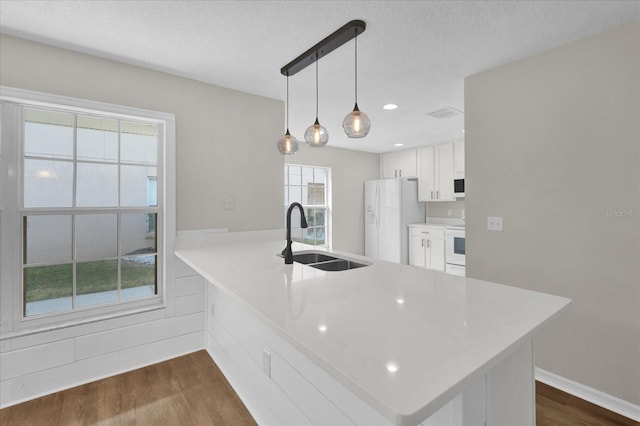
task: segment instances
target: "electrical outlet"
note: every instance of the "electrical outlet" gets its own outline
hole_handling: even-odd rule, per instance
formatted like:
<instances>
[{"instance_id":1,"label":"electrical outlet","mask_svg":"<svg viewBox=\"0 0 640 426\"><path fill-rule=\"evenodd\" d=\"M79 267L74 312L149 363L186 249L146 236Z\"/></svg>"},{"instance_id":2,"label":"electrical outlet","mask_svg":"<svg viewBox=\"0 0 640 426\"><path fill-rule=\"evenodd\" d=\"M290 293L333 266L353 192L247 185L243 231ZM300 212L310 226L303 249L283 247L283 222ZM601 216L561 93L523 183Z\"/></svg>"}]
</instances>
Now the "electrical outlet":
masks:
<instances>
[{"instance_id":1,"label":"electrical outlet","mask_svg":"<svg viewBox=\"0 0 640 426\"><path fill-rule=\"evenodd\" d=\"M491 231L495 231L499 232L503 231L503 218L501 217L488 217L487 220L487 230Z\"/></svg>"},{"instance_id":2,"label":"electrical outlet","mask_svg":"<svg viewBox=\"0 0 640 426\"><path fill-rule=\"evenodd\" d=\"M265 374L268 378L271 378L271 355L267 350L263 349L263 370Z\"/></svg>"}]
</instances>

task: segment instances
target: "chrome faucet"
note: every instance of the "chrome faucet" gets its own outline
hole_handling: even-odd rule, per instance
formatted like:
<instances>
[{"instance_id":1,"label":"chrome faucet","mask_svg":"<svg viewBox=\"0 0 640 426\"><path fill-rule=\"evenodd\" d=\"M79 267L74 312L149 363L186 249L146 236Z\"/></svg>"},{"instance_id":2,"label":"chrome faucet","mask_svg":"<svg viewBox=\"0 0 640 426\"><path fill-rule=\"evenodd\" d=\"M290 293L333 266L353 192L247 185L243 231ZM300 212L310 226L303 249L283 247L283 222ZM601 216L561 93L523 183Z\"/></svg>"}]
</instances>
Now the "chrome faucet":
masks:
<instances>
[{"instance_id":1,"label":"chrome faucet","mask_svg":"<svg viewBox=\"0 0 640 426\"><path fill-rule=\"evenodd\" d=\"M298 207L300 211L301 219L301 228L307 228L308 226L302 204L295 202L289 206L287 213L286 218L287 233L286 234L287 244L285 248L282 252L285 260L285 264L293 264L293 256L291 246L292 243L291 238L291 214L294 207Z\"/></svg>"}]
</instances>

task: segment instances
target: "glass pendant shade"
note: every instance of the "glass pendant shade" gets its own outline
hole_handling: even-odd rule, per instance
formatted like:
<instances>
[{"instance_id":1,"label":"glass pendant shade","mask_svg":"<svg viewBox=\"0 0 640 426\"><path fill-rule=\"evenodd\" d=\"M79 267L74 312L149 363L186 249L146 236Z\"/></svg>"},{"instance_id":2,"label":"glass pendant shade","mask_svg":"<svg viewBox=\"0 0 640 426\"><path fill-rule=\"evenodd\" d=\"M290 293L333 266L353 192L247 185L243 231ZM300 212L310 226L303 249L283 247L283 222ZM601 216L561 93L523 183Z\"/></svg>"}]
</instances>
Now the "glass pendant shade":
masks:
<instances>
[{"instance_id":1,"label":"glass pendant shade","mask_svg":"<svg viewBox=\"0 0 640 426\"><path fill-rule=\"evenodd\" d=\"M290 134L289 129L287 129L284 136L278 140L277 145L278 149L281 154L295 154L298 150L298 142L295 137Z\"/></svg>"},{"instance_id":2,"label":"glass pendant shade","mask_svg":"<svg viewBox=\"0 0 640 426\"><path fill-rule=\"evenodd\" d=\"M350 138L361 138L367 136L370 130L371 124L369 119L367 115L359 110L357 103L356 103L353 111L346 115L343 121L343 128L346 135Z\"/></svg>"},{"instance_id":3,"label":"glass pendant shade","mask_svg":"<svg viewBox=\"0 0 640 426\"><path fill-rule=\"evenodd\" d=\"M319 147L324 146L328 143L329 135L327 129L319 123L318 119L316 117L315 123L306 129L304 136L306 143L311 146L315 146Z\"/></svg>"}]
</instances>

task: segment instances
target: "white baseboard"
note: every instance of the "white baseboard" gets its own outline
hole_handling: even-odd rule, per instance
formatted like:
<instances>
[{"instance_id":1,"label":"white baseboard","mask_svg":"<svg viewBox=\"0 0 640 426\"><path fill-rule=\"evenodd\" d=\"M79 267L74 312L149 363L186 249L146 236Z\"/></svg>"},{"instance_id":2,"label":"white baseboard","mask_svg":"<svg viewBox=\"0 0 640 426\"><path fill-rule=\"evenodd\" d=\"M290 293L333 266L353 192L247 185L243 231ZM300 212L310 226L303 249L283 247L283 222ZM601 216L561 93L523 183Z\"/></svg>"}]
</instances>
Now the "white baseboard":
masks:
<instances>
[{"instance_id":1,"label":"white baseboard","mask_svg":"<svg viewBox=\"0 0 640 426\"><path fill-rule=\"evenodd\" d=\"M640 406L634 404L579 383L547 371L536 367L535 372L536 380L563 391L577 397L609 410L636 421L640 421Z\"/></svg>"}]
</instances>

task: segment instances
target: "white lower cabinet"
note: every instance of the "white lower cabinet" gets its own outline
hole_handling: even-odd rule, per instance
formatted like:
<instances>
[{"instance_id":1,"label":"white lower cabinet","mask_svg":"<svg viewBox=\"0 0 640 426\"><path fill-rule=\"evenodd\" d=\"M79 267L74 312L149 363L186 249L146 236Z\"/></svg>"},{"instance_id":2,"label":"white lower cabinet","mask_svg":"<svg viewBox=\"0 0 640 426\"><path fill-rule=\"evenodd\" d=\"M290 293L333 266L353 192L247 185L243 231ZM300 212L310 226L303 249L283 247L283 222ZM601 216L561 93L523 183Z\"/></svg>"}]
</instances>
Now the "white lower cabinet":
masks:
<instances>
[{"instance_id":1,"label":"white lower cabinet","mask_svg":"<svg viewBox=\"0 0 640 426\"><path fill-rule=\"evenodd\" d=\"M409 264L412 265L441 271L445 271L445 250L444 229L440 227L421 225L411 225L409 228Z\"/></svg>"}]
</instances>

